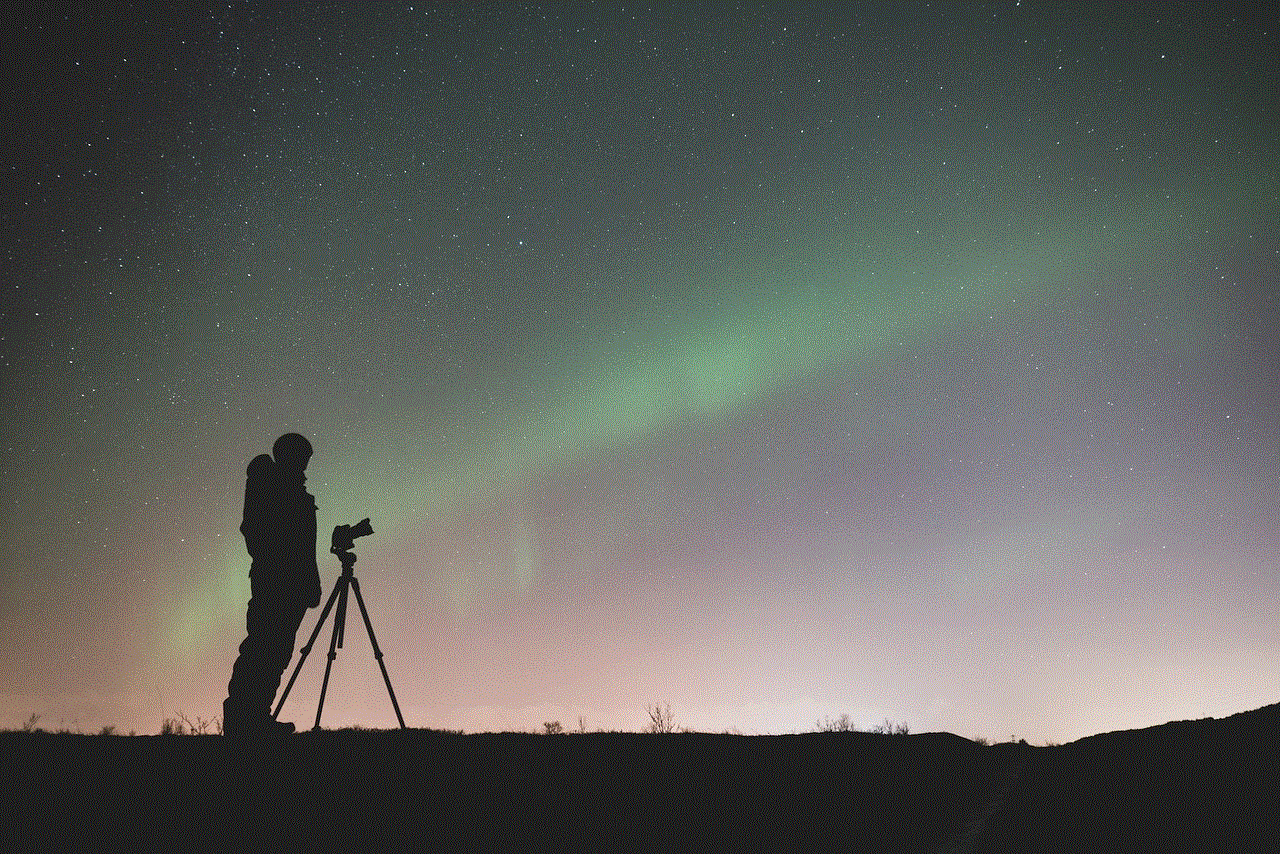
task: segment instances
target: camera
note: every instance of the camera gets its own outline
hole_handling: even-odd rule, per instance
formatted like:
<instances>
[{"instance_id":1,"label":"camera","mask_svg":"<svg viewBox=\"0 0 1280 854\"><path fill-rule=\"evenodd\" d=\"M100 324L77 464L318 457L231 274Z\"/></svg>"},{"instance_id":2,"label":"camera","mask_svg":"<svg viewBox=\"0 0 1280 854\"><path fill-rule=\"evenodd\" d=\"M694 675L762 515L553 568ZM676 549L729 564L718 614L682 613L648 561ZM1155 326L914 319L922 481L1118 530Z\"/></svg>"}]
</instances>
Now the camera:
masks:
<instances>
[{"instance_id":1,"label":"camera","mask_svg":"<svg viewBox=\"0 0 1280 854\"><path fill-rule=\"evenodd\" d=\"M373 530L370 524L370 520L367 518L354 525L339 525L334 528L331 539L331 552L336 554L347 551L354 547L354 539L372 534Z\"/></svg>"}]
</instances>

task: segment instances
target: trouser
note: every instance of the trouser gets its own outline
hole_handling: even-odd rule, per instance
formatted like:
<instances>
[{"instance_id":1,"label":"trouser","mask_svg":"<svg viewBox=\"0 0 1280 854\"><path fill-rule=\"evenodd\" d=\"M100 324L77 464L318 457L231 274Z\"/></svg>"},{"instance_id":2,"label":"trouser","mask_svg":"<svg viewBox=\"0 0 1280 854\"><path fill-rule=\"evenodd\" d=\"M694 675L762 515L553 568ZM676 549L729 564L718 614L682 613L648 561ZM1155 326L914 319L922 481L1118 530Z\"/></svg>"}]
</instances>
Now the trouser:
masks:
<instances>
[{"instance_id":1,"label":"trouser","mask_svg":"<svg viewBox=\"0 0 1280 854\"><path fill-rule=\"evenodd\" d=\"M224 724L233 726L247 722L259 722L270 718L271 706L283 674L293 654L296 635L306 610L305 606L297 602L296 595L284 596L254 581L247 611L247 636L239 647L239 655L234 664L228 688L228 696L224 704Z\"/></svg>"}]
</instances>

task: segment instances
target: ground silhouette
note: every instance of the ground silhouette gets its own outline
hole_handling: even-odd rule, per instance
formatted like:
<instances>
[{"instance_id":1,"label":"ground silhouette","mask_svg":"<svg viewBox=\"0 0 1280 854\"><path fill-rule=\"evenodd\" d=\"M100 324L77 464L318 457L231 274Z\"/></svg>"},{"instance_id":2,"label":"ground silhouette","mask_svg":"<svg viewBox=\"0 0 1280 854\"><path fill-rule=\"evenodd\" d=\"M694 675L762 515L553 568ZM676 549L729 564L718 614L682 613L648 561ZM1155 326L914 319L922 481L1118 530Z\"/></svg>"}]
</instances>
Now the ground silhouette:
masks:
<instances>
[{"instance_id":1,"label":"ground silhouette","mask_svg":"<svg viewBox=\"0 0 1280 854\"><path fill-rule=\"evenodd\" d=\"M1280 830L1275 793L1280 759L1280 703L1225 718L1173 722L1144 729L1097 734L1061 747L1032 750L1024 769L983 827L973 850L1004 852L1035 850L1072 851L1232 852L1280 850Z\"/></svg>"},{"instance_id":2,"label":"ground silhouette","mask_svg":"<svg viewBox=\"0 0 1280 854\"><path fill-rule=\"evenodd\" d=\"M415 730L309 732L251 743L213 736L99 736L13 732L0 734L6 770L2 794L11 819L2 833L22 845L87 847L119 843L314 847L318 850L367 850L396 844L420 849L629 850L665 848L763 850L784 845L810 851L923 852L1276 850L1280 842L1272 795L1280 705L1243 714L1090 737L1065 746L983 745L946 733L899 735L833 732L778 736L614 733L566 734L462 734Z\"/></svg>"}]
</instances>

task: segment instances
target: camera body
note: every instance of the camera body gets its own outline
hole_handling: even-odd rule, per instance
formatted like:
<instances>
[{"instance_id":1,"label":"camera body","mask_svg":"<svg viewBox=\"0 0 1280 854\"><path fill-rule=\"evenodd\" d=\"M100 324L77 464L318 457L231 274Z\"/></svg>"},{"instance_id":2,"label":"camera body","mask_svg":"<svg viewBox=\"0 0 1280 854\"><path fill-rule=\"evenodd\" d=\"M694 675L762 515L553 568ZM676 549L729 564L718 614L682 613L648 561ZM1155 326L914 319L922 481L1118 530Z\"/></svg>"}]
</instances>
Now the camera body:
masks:
<instances>
[{"instance_id":1,"label":"camera body","mask_svg":"<svg viewBox=\"0 0 1280 854\"><path fill-rule=\"evenodd\" d=\"M367 518L354 525L339 525L334 528L331 539L331 552L336 554L348 551L353 547L355 539L372 534L373 530L369 519Z\"/></svg>"}]
</instances>

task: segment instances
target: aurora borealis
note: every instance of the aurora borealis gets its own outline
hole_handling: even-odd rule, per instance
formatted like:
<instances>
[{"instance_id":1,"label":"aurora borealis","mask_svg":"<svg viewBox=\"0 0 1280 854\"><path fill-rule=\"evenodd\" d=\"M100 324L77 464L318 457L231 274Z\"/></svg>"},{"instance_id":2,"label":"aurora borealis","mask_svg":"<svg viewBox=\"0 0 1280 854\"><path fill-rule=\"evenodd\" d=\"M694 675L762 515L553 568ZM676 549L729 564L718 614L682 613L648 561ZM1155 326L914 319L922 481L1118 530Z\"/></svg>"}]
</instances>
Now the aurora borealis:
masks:
<instances>
[{"instance_id":1,"label":"aurora borealis","mask_svg":"<svg viewBox=\"0 0 1280 854\"><path fill-rule=\"evenodd\" d=\"M301 6L231 4L164 12L74 7L36 10L11 26L6 86L22 109L6 177L2 339L4 568L0 575L0 723L155 731L166 716L217 714L243 628L248 562L238 530L245 464L290 429L311 438L326 596L339 567L324 550L333 525L373 519L356 568L409 726L464 728L641 728L646 704L668 702L682 726L790 733L846 712L864 726L886 719L972 736L1065 740L1095 732L1256 708L1280 695L1276 289L1278 256L1275 27L1231 7L1040 5L535 6L402 4ZM326 725L389 726L395 719L354 614L326 702ZM284 715L309 723L324 650L313 652Z\"/></svg>"}]
</instances>

